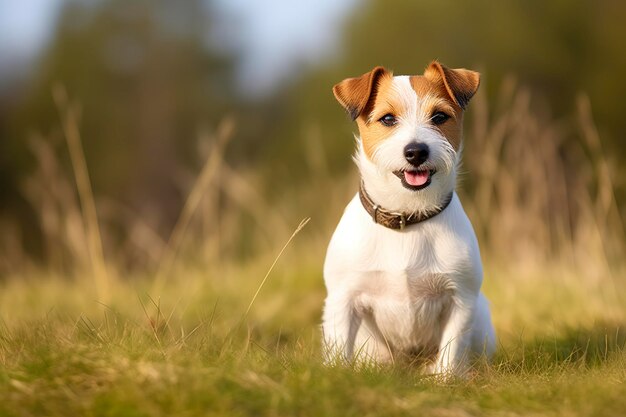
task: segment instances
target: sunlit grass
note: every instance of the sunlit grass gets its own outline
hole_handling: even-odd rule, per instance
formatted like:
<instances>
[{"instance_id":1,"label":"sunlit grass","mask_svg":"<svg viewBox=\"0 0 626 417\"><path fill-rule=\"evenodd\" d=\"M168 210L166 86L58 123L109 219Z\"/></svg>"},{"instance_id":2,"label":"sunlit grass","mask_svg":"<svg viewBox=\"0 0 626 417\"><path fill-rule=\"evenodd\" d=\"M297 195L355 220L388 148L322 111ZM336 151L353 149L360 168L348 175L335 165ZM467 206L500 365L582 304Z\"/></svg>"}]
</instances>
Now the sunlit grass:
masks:
<instances>
[{"instance_id":1,"label":"sunlit grass","mask_svg":"<svg viewBox=\"0 0 626 417\"><path fill-rule=\"evenodd\" d=\"M342 209L359 184L354 173L336 178L325 168L323 142L311 136L307 148L319 151L302 164L310 171L310 182L269 199L263 192L276 187L248 169L233 169L224 158L224 150L235 125L228 123L201 140L208 150L197 178L191 181L180 216L168 239L160 236L136 212L92 197L70 102L60 100L60 114L75 159L81 192L77 200L72 180L62 172L53 147L39 137L31 142L39 169L26 184L26 194L40 218L46 263L28 261L16 236L0 236L5 251L0 256L0 400L0 415L31 416L49 415L216 416L356 416L623 415L626 410L626 288L623 254L625 246L623 224L615 198L610 159L605 156L586 101L579 100L579 118L587 145L569 156L578 162L575 172L567 169L561 156L564 137L558 128L533 116L527 94L512 94L502 114L490 119L486 104L477 99L472 146L481 152L468 152L466 170L475 180L459 194L479 236L485 267L484 292L490 300L499 348L492 364L477 363L467 379L443 383L407 367L325 367L321 365L320 322L325 291L321 272L326 244ZM298 224L299 219L311 217L311 222Z\"/></svg>"},{"instance_id":2,"label":"sunlit grass","mask_svg":"<svg viewBox=\"0 0 626 417\"><path fill-rule=\"evenodd\" d=\"M491 299L500 345L493 365L478 364L469 379L442 384L409 368L389 367L374 369L325 368L321 365L319 324L324 290L318 264L312 258L298 257L302 245L287 249L258 296L248 316L244 314L272 259L214 270L205 267L178 269L176 282L170 281L160 294L151 294L151 279L129 276L110 285L110 304L99 304L92 281L86 278L67 279L53 276L35 276L5 281L0 293L0 414L5 415L346 415L511 415L533 413L539 415L614 415L626 410L626 310L618 300L607 297L597 306L583 285L570 278L568 287L547 276L494 275L485 287Z\"/></svg>"}]
</instances>

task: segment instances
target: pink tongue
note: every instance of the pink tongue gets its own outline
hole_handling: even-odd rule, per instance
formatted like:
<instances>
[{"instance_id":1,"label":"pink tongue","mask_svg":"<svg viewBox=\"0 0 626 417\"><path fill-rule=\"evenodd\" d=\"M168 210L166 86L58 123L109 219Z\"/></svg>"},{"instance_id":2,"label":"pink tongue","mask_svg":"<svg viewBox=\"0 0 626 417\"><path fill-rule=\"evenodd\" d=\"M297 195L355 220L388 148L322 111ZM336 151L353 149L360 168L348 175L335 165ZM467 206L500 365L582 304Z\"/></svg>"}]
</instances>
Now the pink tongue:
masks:
<instances>
[{"instance_id":1,"label":"pink tongue","mask_svg":"<svg viewBox=\"0 0 626 417\"><path fill-rule=\"evenodd\" d=\"M416 186L420 186L424 184L428 181L429 175L429 171L425 170L421 171L404 171L405 180L409 185Z\"/></svg>"}]
</instances>

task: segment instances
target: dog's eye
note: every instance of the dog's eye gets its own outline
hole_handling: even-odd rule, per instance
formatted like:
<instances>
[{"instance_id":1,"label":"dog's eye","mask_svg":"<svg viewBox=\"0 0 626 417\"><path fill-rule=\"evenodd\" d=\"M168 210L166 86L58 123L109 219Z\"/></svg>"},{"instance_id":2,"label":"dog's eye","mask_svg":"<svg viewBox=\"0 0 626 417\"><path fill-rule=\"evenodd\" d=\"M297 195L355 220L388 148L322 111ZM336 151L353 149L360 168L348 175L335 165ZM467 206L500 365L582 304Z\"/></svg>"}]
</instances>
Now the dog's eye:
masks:
<instances>
[{"instance_id":1,"label":"dog's eye","mask_svg":"<svg viewBox=\"0 0 626 417\"><path fill-rule=\"evenodd\" d=\"M437 112L432 115L431 119L432 123L436 125L440 125L446 122L446 121L451 117L445 113L441 112Z\"/></svg>"},{"instance_id":2,"label":"dog's eye","mask_svg":"<svg viewBox=\"0 0 626 417\"><path fill-rule=\"evenodd\" d=\"M396 117L391 114L387 114L378 120L382 123L382 124L389 127L394 125L398 122L397 121Z\"/></svg>"}]
</instances>

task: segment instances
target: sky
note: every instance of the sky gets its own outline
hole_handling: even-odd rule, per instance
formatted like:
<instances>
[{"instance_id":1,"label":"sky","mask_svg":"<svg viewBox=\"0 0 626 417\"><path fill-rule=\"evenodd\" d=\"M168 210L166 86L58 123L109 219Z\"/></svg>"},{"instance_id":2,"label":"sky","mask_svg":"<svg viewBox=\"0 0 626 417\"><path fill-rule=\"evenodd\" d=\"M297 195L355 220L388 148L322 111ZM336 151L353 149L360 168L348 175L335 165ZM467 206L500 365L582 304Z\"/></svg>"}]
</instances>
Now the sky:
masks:
<instances>
[{"instance_id":1,"label":"sky","mask_svg":"<svg viewBox=\"0 0 626 417\"><path fill-rule=\"evenodd\" d=\"M56 14L61 1L55 0L28 0L24 1L16 0L0 0L0 51L5 51L10 48L17 54L22 54L27 55L36 52L36 49L43 45L46 39L49 37Z\"/></svg>"},{"instance_id":2,"label":"sky","mask_svg":"<svg viewBox=\"0 0 626 417\"><path fill-rule=\"evenodd\" d=\"M356 4L358 0L319 0L309 1L285 0L266 0L262 1L244 0L217 0L216 5L218 14L222 23L219 28L220 36L216 37L227 42L234 42L236 48L243 50L243 61L238 74L242 88L261 94L270 89L284 77L288 77L291 70L301 64L314 65L320 60L330 57L337 52L337 39L342 24Z\"/></svg>"},{"instance_id":3,"label":"sky","mask_svg":"<svg viewBox=\"0 0 626 417\"><path fill-rule=\"evenodd\" d=\"M237 75L241 89L253 95L263 95L269 91L299 65L313 65L337 52L337 38L341 24L359 0L318 0L312 1L276 0L215 0L209 3L218 18L217 31L209 35L212 43L222 47L233 47L240 51L242 59ZM12 79L28 73L28 69L51 36L55 20L63 0L0 0L0 83L10 83Z\"/></svg>"},{"instance_id":4,"label":"sky","mask_svg":"<svg viewBox=\"0 0 626 417\"><path fill-rule=\"evenodd\" d=\"M46 43L50 36L61 1L57 0L0 0L0 86L11 83L13 79L28 73L29 68L37 54Z\"/></svg>"}]
</instances>

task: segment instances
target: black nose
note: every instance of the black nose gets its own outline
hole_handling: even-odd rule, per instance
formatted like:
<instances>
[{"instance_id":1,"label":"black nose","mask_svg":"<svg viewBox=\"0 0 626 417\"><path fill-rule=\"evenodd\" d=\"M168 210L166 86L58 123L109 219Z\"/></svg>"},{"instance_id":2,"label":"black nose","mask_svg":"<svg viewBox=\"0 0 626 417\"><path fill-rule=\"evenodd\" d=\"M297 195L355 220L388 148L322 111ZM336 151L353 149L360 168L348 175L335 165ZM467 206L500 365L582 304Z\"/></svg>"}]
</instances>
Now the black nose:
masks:
<instances>
[{"instance_id":1,"label":"black nose","mask_svg":"<svg viewBox=\"0 0 626 417\"><path fill-rule=\"evenodd\" d=\"M404 149L404 155L407 161L411 164L415 166L419 166L427 160L429 156L429 148L427 144L414 142L407 145Z\"/></svg>"}]
</instances>

